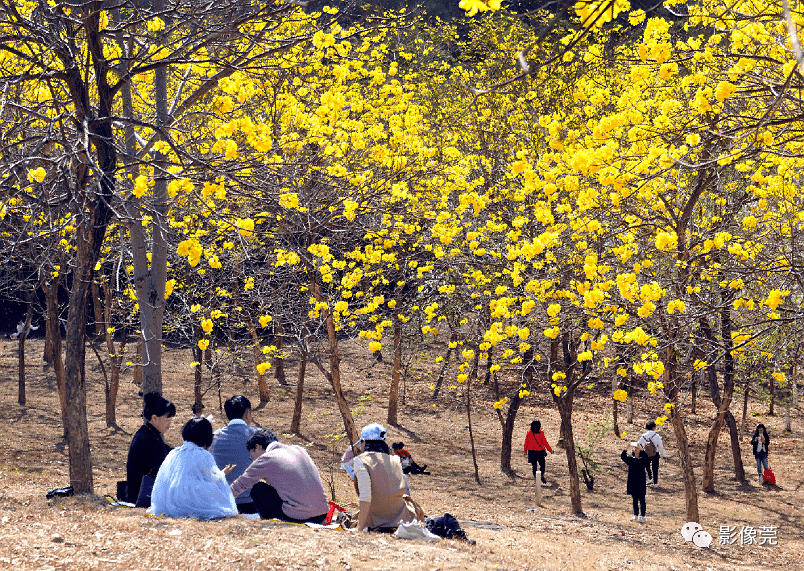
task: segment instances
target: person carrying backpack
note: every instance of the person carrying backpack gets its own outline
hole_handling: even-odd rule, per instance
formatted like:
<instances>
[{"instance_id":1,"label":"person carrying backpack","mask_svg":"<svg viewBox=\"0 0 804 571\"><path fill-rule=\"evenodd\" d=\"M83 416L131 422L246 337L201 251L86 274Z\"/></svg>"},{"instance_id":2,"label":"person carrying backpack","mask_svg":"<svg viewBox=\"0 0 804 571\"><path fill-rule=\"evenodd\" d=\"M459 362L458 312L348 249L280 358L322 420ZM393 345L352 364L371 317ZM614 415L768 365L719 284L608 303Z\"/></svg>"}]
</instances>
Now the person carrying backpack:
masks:
<instances>
[{"instance_id":1,"label":"person carrying backpack","mask_svg":"<svg viewBox=\"0 0 804 571\"><path fill-rule=\"evenodd\" d=\"M663 446L663 442L661 436L655 431L656 427L655 421L649 421L646 425L647 431L639 438L638 443L642 450L640 454L645 460L645 468L648 478L648 485L652 484L654 488L658 488L658 474L659 460L660 456L666 460L667 456Z\"/></svg>"}]
</instances>

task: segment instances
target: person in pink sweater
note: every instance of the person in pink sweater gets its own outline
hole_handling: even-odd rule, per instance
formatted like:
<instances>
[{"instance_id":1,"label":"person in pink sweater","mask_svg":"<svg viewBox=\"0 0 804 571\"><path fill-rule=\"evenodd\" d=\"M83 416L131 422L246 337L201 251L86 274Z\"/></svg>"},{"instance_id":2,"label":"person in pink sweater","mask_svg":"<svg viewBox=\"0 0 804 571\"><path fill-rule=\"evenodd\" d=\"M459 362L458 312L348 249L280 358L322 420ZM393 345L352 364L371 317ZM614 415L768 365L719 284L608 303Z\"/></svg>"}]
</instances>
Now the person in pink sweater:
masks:
<instances>
[{"instance_id":1,"label":"person in pink sweater","mask_svg":"<svg viewBox=\"0 0 804 571\"><path fill-rule=\"evenodd\" d=\"M533 475L536 479L537 463L541 473L541 481L546 484L545 473L545 461L547 451L554 453L541 429L541 424L539 420L535 420L531 423L531 427L526 436L524 447L524 453L532 467Z\"/></svg>"}]
</instances>

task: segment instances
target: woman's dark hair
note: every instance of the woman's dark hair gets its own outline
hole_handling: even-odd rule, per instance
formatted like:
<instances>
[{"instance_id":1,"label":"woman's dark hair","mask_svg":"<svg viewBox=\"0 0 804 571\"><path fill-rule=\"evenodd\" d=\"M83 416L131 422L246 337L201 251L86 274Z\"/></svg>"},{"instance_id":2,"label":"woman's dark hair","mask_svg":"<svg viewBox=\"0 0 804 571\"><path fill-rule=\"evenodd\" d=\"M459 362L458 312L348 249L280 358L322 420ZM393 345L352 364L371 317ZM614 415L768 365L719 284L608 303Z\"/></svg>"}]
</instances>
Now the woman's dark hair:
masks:
<instances>
[{"instance_id":1,"label":"woman's dark hair","mask_svg":"<svg viewBox=\"0 0 804 571\"><path fill-rule=\"evenodd\" d=\"M646 429L649 430L654 430L656 427L656 422L652 420L646 423Z\"/></svg>"},{"instance_id":2,"label":"woman's dark hair","mask_svg":"<svg viewBox=\"0 0 804 571\"><path fill-rule=\"evenodd\" d=\"M163 397L157 392L149 392L143 396L143 409L142 416L146 422L150 421L153 415L160 417L166 415L169 417L174 417L176 413L176 408L174 404Z\"/></svg>"},{"instance_id":3,"label":"woman's dark hair","mask_svg":"<svg viewBox=\"0 0 804 571\"><path fill-rule=\"evenodd\" d=\"M530 429L533 434L538 434L541 430L541 424L539 420L535 420L531 422Z\"/></svg>"},{"instance_id":4,"label":"woman's dark hair","mask_svg":"<svg viewBox=\"0 0 804 571\"><path fill-rule=\"evenodd\" d=\"M397 442L392 444L392 448L395 450L399 450L404 448L404 443L402 442Z\"/></svg>"},{"instance_id":5,"label":"woman's dark hair","mask_svg":"<svg viewBox=\"0 0 804 571\"><path fill-rule=\"evenodd\" d=\"M278 441L278 439L274 431L267 429L259 429L248 438L246 445L247 451L254 451L259 444L265 451L271 443Z\"/></svg>"},{"instance_id":6,"label":"woman's dark hair","mask_svg":"<svg viewBox=\"0 0 804 571\"><path fill-rule=\"evenodd\" d=\"M391 451L386 442L381 440L365 440L363 447L363 452L378 452L390 455Z\"/></svg>"},{"instance_id":7,"label":"woman's dark hair","mask_svg":"<svg viewBox=\"0 0 804 571\"><path fill-rule=\"evenodd\" d=\"M184 441L193 443L202 448L209 448L213 441L213 433L212 426L209 420L202 416L194 416L185 424L182 430L182 437Z\"/></svg>"},{"instance_id":8,"label":"woman's dark hair","mask_svg":"<svg viewBox=\"0 0 804 571\"><path fill-rule=\"evenodd\" d=\"M761 424L758 424L752 437L752 439L758 435L760 427L764 429L765 439L766 443L769 443L770 438L768 432L768 431L764 424L760 423Z\"/></svg>"}]
</instances>

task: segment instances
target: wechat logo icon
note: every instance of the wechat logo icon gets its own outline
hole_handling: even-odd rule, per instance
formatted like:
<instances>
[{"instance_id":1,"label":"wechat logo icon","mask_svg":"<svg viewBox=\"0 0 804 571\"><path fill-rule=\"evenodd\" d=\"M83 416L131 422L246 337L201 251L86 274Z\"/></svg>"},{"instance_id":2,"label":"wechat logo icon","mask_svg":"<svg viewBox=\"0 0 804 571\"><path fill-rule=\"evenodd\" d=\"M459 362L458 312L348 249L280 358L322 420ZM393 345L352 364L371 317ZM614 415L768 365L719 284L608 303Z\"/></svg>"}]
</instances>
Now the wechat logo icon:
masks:
<instances>
[{"instance_id":1,"label":"wechat logo icon","mask_svg":"<svg viewBox=\"0 0 804 571\"><path fill-rule=\"evenodd\" d=\"M708 548L712 542L712 536L708 532L704 531L701 525L695 522L688 522L682 527L680 532L686 543L687 542L693 542L693 544L701 548Z\"/></svg>"}]
</instances>

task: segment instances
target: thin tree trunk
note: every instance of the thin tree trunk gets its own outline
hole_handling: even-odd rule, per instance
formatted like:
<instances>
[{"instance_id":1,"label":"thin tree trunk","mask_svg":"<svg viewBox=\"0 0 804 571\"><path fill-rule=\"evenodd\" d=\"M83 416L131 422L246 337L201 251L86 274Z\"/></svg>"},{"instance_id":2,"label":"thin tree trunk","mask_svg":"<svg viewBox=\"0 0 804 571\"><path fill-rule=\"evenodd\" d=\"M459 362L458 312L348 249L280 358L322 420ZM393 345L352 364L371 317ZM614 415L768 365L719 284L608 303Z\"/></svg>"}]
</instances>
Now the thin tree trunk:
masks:
<instances>
[{"instance_id":1,"label":"thin tree trunk","mask_svg":"<svg viewBox=\"0 0 804 571\"><path fill-rule=\"evenodd\" d=\"M395 320L394 329L394 342L393 365L391 386L389 396L389 400L387 420L388 424L394 426L398 425L398 398L402 364L402 325L400 320Z\"/></svg>"},{"instance_id":2,"label":"thin tree trunk","mask_svg":"<svg viewBox=\"0 0 804 571\"><path fill-rule=\"evenodd\" d=\"M19 332L18 341L18 404L21 406L26 406L26 387L25 364L25 343L31 324L33 313L33 295L29 290L26 294L26 300L27 310L22 331Z\"/></svg>"},{"instance_id":3,"label":"thin tree trunk","mask_svg":"<svg viewBox=\"0 0 804 571\"><path fill-rule=\"evenodd\" d=\"M735 478L736 480L741 482L745 481L745 471L741 456L740 435L736 421L731 411L726 411L725 420L729 428L732 453L734 466Z\"/></svg>"},{"instance_id":4,"label":"thin tree trunk","mask_svg":"<svg viewBox=\"0 0 804 571\"><path fill-rule=\"evenodd\" d=\"M300 361L293 415L290 429L292 433L298 435L300 432L300 426L302 411L302 402L306 369L307 361L307 353L302 350Z\"/></svg>"},{"instance_id":5,"label":"thin tree trunk","mask_svg":"<svg viewBox=\"0 0 804 571\"><path fill-rule=\"evenodd\" d=\"M255 361L255 367L261 363L263 357L261 352L259 339L254 322L248 312L244 312L247 326L252 340L252 350ZM259 396L261 405L262 404L269 402L270 398L266 379L264 374L262 374L257 370Z\"/></svg>"},{"instance_id":6,"label":"thin tree trunk","mask_svg":"<svg viewBox=\"0 0 804 571\"><path fill-rule=\"evenodd\" d=\"M573 393L566 393L561 397L554 397L561 419L561 433L564 439L564 446L568 464L570 489L571 509L571 513L576 515L583 516L582 503L574 437L572 425L573 399Z\"/></svg>"},{"instance_id":7,"label":"thin tree trunk","mask_svg":"<svg viewBox=\"0 0 804 571\"><path fill-rule=\"evenodd\" d=\"M449 346L443 361L440 373L434 385L433 393L431 399L435 400L437 398L445 376L445 373L449 365L453 349ZM457 342L457 333L452 333L450 337L450 344Z\"/></svg>"},{"instance_id":8,"label":"thin tree trunk","mask_svg":"<svg viewBox=\"0 0 804 571\"><path fill-rule=\"evenodd\" d=\"M699 372L694 370L691 376L691 400L690 413L694 415L697 414L697 401L698 383L699 385L698 378Z\"/></svg>"},{"instance_id":9,"label":"thin tree trunk","mask_svg":"<svg viewBox=\"0 0 804 571\"><path fill-rule=\"evenodd\" d=\"M767 414L770 416L775 416L774 407L775 401L776 389L775 385L776 385L775 379L771 376L767 381L770 391L770 397L769 410Z\"/></svg>"},{"instance_id":10,"label":"thin tree trunk","mask_svg":"<svg viewBox=\"0 0 804 571\"><path fill-rule=\"evenodd\" d=\"M286 386L287 384L284 363L283 351L284 347L284 330L282 324L277 320L275 323L275 329L276 333L274 346L275 345L277 349L277 355L274 360L275 374L275 378L279 385Z\"/></svg>"},{"instance_id":11,"label":"thin tree trunk","mask_svg":"<svg viewBox=\"0 0 804 571\"><path fill-rule=\"evenodd\" d=\"M750 376L746 375L746 379L745 383L743 387L743 404L741 426L741 433L747 433L747 425L748 403L750 387Z\"/></svg>"},{"instance_id":12,"label":"thin tree trunk","mask_svg":"<svg viewBox=\"0 0 804 571\"><path fill-rule=\"evenodd\" d=\"M340 358L337 334L332 314L328 308L325 315L325 321L330 348L329 357L329 364L330 366L329 377L344 424L345 429L349 437L351 442L357 442L359 435L356 429L351 411L342 391L340 369ZM319 285L316 279L316 274L308 268L309 274L311 277L311 287L313 295L318 303L324 301Z\"/></svg>"},{"instance_id":13,"label":"thin tree trunk","mask_svg":"<svg viewBox=\"0 0 804 571\"><path fill-rule=\"evenodd\" d=\"M137 343L135 355L134 367L133 374L133 384L140 386L140 393L144 395L145 394L142 390L143 381L142 362L142 339L140 338Z\"/></svg>"},{"instance_id":14,"label":"thin tree trunk","mask_svg":"<svg viewBox=\"0 0 804 571\"><path fill-rule=\"evenodd\" d=\"M473 362L472 370L467 379L466 390L466 400L468 427L471 447L472 457L474 468L474 476L477 483L480 484L479 471L476 454L476 449L473 434L473 430L471 416L471 384L472 380L477 378L478 367L479 363L479 352L476 352Z\"/></svg>"},{"instance_id":15,"label":"thin tree trunk","mask_svg":"<svg viewBox=\"0 0 804 571\"><path fill-rule=\"evenodd\" d=\"M118 352L115 346L114 339L114 333L109 330L111 326L111 319L112 297L108 282L104 281L102 285L104 294L103 315L103 322L101 325L104 332L107 348L110 360L110 379L106 386L105 394L106 398L106 423L107 427L111 427L116 426L116 402L119 388L120 374L124 357L126 341L122 341Z\"/></svg>"},{"instance_id":16,"label":"thin tree trunk","mask_svg":"<svg viewBox=\"0 0 804 571\"><path fill-rule=\"evenodd\" d=\"M95 335L99 340L104 333L103 302L100 297L98 284L96 280L93 280L91 288L95 326Z\"/></svg>"},{"instance_id":17,"label":"thin tree trunk","mask_svg":"<svg viewBox=\"0 0 804 571\"><path fill-rule=\"evenodd\" d=\"M628 375L628 379L627 400L626 405L627 409L626 414L626 421L629 425L633 424L634 420L634 400L632 395L633 391L633 382L632 373L629 368Z\"/></svg>"},{"instance_id":18,"label":"thin tree trunk","mask_svg":"<svg viewBox=\"0 0 804 571\"><path fill-rule=\"evenodd\" d=\"M59 282L56 281L49 286L43 283L41 285L46 300L46 338L49 342L50 349L49 354L56 378L62 418L63 436L67 439L67 421L66 416L67 410L64 365L61 347L62 343L58 307L58 296Z\"/></svg>"},{"instance_id":19,"label":"thin tree trunk","mask_svg":"<svg viewBox=\"0 0 804 571\"><path fill-rule=\"evenodd\" d=\"M619 438L622 433L619 428L618 421L618 401L612 398L612 409L613 425L613 429L615 436ZM611 388L612 394L619 389L619 376L615 374L612 378L611 384Z\"/></svg>"}]
</instances>

